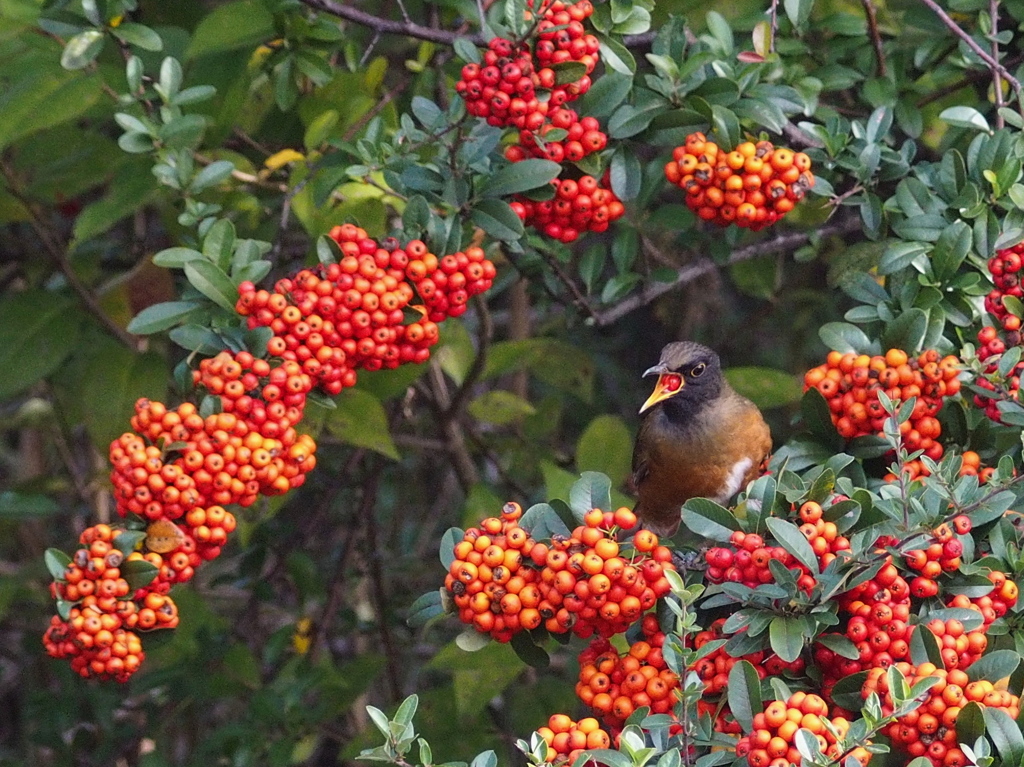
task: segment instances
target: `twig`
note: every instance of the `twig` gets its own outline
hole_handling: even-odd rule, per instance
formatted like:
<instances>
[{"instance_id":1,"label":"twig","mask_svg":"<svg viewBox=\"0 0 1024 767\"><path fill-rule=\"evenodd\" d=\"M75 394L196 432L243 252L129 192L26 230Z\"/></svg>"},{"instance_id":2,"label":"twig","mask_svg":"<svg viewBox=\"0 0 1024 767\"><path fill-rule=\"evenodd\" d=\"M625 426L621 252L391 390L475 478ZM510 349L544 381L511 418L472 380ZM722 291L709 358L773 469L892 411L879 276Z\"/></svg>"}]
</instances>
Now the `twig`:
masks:
<instances>
[{"instance_id":1,"label":"twig","mask_svg":"<svg viewBox=\"0 0 1024 767\"><path fill-rule=\"evenodd\" d=\"M989 34L993 59L998 60L1000 55L998 39L998 24L999 0L989 0L989 12L991 24L991 30ZM997 129L1005 128L1005 121L999 111L1005 104L1002 87L1002 80L998 70L993 70L992 74L996 112L996 125Z\"/></svg>"},{"instance_id":2,"label":"twig","mask_svg":"<svg viewBox=\"0 0 1024 767\"><path fill-rule=\"evenodd\" d=\"M343 5L333 0L301 0L305 5L361 25L385 34L397 34L447 45L453 45L456 39L465 38L479 46L487 44L482 35L461 33L427 27L408 21L399 22L378 17L348 5Z\"/></svg>"},{"instance_id":3,"label":"twig","mask_svg":"<svg viewBox=\"0 0 1024 767\"><path fill-rule=\"evenodd\" d=\"M45 250L90 312L112 335L133 352L140 351L143 341L129 333L119 325L104 311L96 297L90 289L79 277L68 260L64 245L58 241L46 225L37 205L23 195L19 187L17 175L5 161L0 160L0 170L12 195L29 211L29 223L41 242Z\"/></svg>"},{"instance_id":4,"label":"twig","mask_svg":"<svg viewBox=\"0 0 1024 767\"><path fill-rule=\"evenodd\" d=\"M872 41L876 58L876 75L880 77L885 77L887 68L885 55L881 36L878 25L876 9L872 0L861 0L866 13L870 37Z\"/></svg>"},{"instance_id":5,"label":"twig","mask_svg":"<svg viewBox=\"0 0 1024 767\"><path fill-rule=\"evenodd\" d=\"M631 312L653 301L663 295L708 273L726 266L761 256L785 251L801 246L811 240L812 235L825 236L846 234L856 231L860 226L859 220L851 218L842 222L822 228L815 233L801 232L786 233L766 242L758 242L735 251L723 265L707 258L701 258L679 269L672 282L649 284L639 292L595 315L593 322L599 327L610 325Z\"/></svg>"},{"instance_id":6,"label":"twig","mask_svg":"<svg viewBox=\"0 0 1024 767\"><path fill-rule=\"evenodd\" d=\"M1001 75L1011 86L1019 102L1022 96L1022 90L1021 83L995 59L991 56L962 28L955 22L935 0L920 0L936 14L946 27L964 42L993 72Z\"/></svg>"},{"instance_id":7,"label":"twig","mask_svg":"<svg viewBox=\"0 0 1024 767\"><path fill-rule=\"evenodd\" d=\"M588 301L586 297L572 279L564 270L555 258L548 253L543 251L538 251L545 262L571 294L573 298L573 304L577 307L583 310L592 318L596 319L597 315L595 311Z\"/></svg>"},{"instance_id":8,"label":"twig","mask_svg":"<svg viewBox=\"0 0 1024 767\"><path fill-rule=\"evenodd\" d=\"M770 8L770 29L769 52L774 54L775 50L775 42L778 32L778 0L772 0Z\"/></svg>"}]
</instances>

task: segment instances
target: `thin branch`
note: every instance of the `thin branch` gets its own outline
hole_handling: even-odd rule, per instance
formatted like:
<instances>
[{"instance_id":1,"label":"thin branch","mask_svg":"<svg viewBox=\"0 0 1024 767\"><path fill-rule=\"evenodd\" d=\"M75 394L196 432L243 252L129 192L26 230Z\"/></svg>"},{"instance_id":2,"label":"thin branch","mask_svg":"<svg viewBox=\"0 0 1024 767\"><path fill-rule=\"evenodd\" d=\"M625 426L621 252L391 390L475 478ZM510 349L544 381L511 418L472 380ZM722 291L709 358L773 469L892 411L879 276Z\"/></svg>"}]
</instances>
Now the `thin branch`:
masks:
<instances>
[{"instance_id":1,"label":"thin branch","mask_svg":"<svg viewBox=\"0 0 1024 767\"><path fill-rule=\"evenodd\" d=\"M573 303L576 307L585 311L591 318L596 319L597 314L573 279L569 276L554 257L550 254L544 251L538 251L545 262L571 294L573 298Z\"/></svg>"},{"instance_id":2,"label":"thin branch","mask_svg":"<svg viewBox=\"0 0 1024 767\"><path fill-rule=\"evenodd\" d=\"M67 257L65 246L57 240L53 233L46 225L38 205L26 198L20 190L16 173L5 161L0 160L0 171L6 180L9 191L25 208L29 213L29 223L41 242L45 250L91 314L116 338L134 353L140 351L143 341L130 334L113 320L103 309L98 300L91 290L78 276Z\"/></svg>"},{"instance_id":3,"label":"thin branch","mask_svg":"<svg viewBox=\"0 0 1024 767\"><path fill-rule=\"evenodd\" d=\"M383 34L397 34L447 45L453 45L456 39L465 38L480 47L487 43L482 35L461 33L427 27L408 21L401 22L378 17L348 5L344 5L332 0L300 0L307 6L361 25Z\"/></svg>"},{"instance_id":4,"label":"thin branch","mask_svg":"<svg viewBox=\"0 0 1024 767\"><path fill-rule=\"evenodd\" d=\"M708 273L733 264L761 256L791 250L807 243L815 236L826 236L849 234L860 228L859 219L852 217L845 221L821 228L815 232L795 232L778 235L775 239L764 242L757 242L733 252L727 262L721 264L707 258L702 258L681 267L672 282L648 284L639 292L595 315L593 322L599 327L610 325L631 312L652 302L659 297Z\"/></svg>"},{"instance_id":5,"label":"thin branch","mask_svg":"<svg viewBox=\"0 0 1024 767\"><path fill-rule=\"evenodd\" d=\"M876 75L880 77L885 77L887 68L885 55L883 47L881 35L878 26L876 9L872 0L861 0L863 6L866 14L869 32L875 52L876 60Z\"/></svg>"},{"instance_id":6,"label":"thin branch","mask_svg":"<svg viewBox=\"0 0 1024 767\"><path fill-rule=\"evenodd\" d=\"M999 44L997 37L998 31L999 0L989 0L989 12L991 23L990 35L992 56L993 60L999 60L1000 55ZM999 130L1005 126L1005 121L999 111L1005 104L1002 86L1002 79L998 70L993 70L992 74L996 112L996 126Z\"/></svg>"},{"instance_id":7,"label":"thin branch","mask_svg":"<svg viewBox=\"0 0 1024 767\"><path fill-rule=\"evenodd\" d=\"M936 14L946 27L965 43L993 72L999 74L1010 84L1019 102L1022 97L1022 87L1020 82L995 59L980 46L968 33L955 22L935 0L920 0Z\"/></svg>"},{"instance_id":8,"label":"thin branch","mask_svg":"<svg viewBox=\"0 0 1024 767\"><path fill-rule=\"evenodd\" d=\"M775 53L775 43L778 32L778 0L772 0L770 8L770 30L769 53Z\"/></svg>"}]
</instances>

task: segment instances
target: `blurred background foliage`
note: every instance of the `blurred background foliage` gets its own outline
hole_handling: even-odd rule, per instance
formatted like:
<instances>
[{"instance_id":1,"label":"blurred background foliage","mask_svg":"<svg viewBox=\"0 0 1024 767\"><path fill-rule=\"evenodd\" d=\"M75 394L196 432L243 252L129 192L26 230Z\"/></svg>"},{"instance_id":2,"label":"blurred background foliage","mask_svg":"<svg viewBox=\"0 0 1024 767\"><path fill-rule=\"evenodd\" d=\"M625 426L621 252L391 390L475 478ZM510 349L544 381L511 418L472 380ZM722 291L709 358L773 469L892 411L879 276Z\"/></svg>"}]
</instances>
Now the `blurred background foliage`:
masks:
<instances>
[{"instance_id":1,"label":"blurred background foliage","mask_svg":"<svg viewBox=\"0 0 1024 767\"><path fill-rule=\"evenodd\" d=\"M441 582L436 545L444 529L494 513L506 499L529 503L562 496L582 470L609 474L624 503L637 411L649 388L640 376L670 339L693 338L719 350L733 384L764 408L778 445L792 434L802 374L827 351L817 332L854 304L836 288L845 274L867 270L881 257L880 200L846 188L850 204L831 218L826 195L810 199L773 233L704 230L653 172L621 225L567 249L488 250L501 269L494 289L461 319L448 322L430 363L363 375L332 410L310 405L309 428L318 434L319 465L303 488L246 510L227 553L176 592L182 623L172 636L146 638L147 667L125 687L85 683L43 654L39 637L52 610L42 552L49 546L68 548L85 526L112 515L105 446L125 429L137 397L176 401L172 371L189 354L162 334L134 337L125 326L144 307L176 299L185 280L151 262L156 251L194 241L194 219L216 205L243 236L271 242L272 279L315 261L315 239L335 224L353 220L377 238L401 228L401 202L376 175L357 181L343 172L350 148L370 125L393 131L418 95L446 107L460 64L449 45L376 30L314 10L317 4L269 0L130 2L0 0L0 732L0 765L253 765L336 764L372 744L363 707L370 702L388 711L413 690L421 696L417 725L440 759L467 759L487 747L514 761L513 742L544 722L551 711L573 709L574 662L566 652L544 673L528 668L504 645L469 655L455 649L453 621L414 631L405 624L409 604ZM787 11L806 15L799 33L778 38L778 80L801 90L805 115L866 120L876 106L887 105L925 158L935 161L964 133L935 120L944 107L984 100L988 85L936 18L917 4L786 0ZM196 172L228 159L234 170L206 188L174 189L153 172L152 145L134 145L112 114L132 107L124 60L129 49L151 73L169 56L180 62L186 87L211 86L184 110L195 119L164 118L163 146L187 148ZM662 0L653 10L653 30L675 20L725 58L744 48L765 7L752 1ZM377 18L476 35L477 6L467 1L360 3L359 7ZM692 125L676 123L632 140L633 156L656 170ZM882 72L867 39L865 8L877 9L886 51ZM628 42L641 53L651 46L642 36ZM1016 17L1020 3L1002 3Z\"/></svg>"}]
</instances>

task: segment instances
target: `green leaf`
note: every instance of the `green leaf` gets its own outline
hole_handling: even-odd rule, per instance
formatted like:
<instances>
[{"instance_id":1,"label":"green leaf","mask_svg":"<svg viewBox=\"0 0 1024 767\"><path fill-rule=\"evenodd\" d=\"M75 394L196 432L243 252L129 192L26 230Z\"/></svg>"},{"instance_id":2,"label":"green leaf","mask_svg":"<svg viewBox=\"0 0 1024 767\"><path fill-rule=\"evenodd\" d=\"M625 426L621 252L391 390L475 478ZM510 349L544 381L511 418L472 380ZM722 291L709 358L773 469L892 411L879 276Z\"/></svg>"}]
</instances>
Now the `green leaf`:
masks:
<instances>
[{"instance_id":1,"label":"green leaf","mask_svg":"<svg viewBox=\"0 0 1024 767\"><path fill-rule=\"evenodd\" d=\"M24 493L12 490L5 490L0 493L0 520L17 521L24 521L51 516L61 511L61 507L50 497L45 495Z\"/></svg>"},{"instance_id":2,"label":"green leaf","mask_svg":"<svg viewBox=\"0 0 1024 767\"><path fill-rule=\"evenodd\" d=\"M804 642L803 632L804 626L803 620L797 617L775 616L769 625L769 639L772 650L785 662L793 662L798 658L802 650Z\"/></svg>"},{"instance_id":3,"label":"green leaf","mask_svg":"<svg viewBox=\"0 0 1024 767\"><path fill-rule=\"evenodd\" d=\"M992 741L1002 759L1004 764L1019 765L1024 754L1024 736L1016 723L1004 709L985 707L983 711L986 734Z\"/></svg>"},{"instance_id":4,"label":"green leaf","mask_svg":"<svg viewBox=\"0 0 1024 767\"><path fill-rule=\"evenodd\" d=\"M387 415L380 401L373 395L361 389L350 388L343 391L336 399L337 408L327 414L325 425L328 431L349 444L375 451L394 460L400 460L400 455L392 439L388 426Z\"/></svg>"},{"instance_id":5,"label":"green leaf","mask_svg":"<svg viewBox=\"0 0 1024 767\"><path fill-rule=\"evenodd\" d=\"M185 55L187 59L193 59L207 54L228 51L251 46L273 37L275 33L273 19L265 4L256 0L238 0L216 7L204 16L193 34Z\"/></svg>"},{"instance_id":6,"label":"green leaf","mask_svg":"<svg viewBox=\"0 0 1024 767\"><path fill-rule=\"evenodd\" d=\"M534 414L536 410L530 402L507 390L496 389L484 393L470 402L467 408L469 414L480 422L501 425L507 425L518 421L527 416Z\"/></svg>"},{"instance_id":7,"label":"green leaf","mask_svg":"<svg viewBox=\"0 0 1024 767\"><path fill-rule=\"evenodd\" d=\"M860 354L869 353L872 348L872 341L861 329L851 324L843 322L828 322L820 327L818 333L820 339L831 349L843 353L852 352Z\"/></svg>"},{"instance_id":8,"label":"green leaf","mask_svg":"<svg viewBox=\"0 0 1024 767\"><path fill-rule=\"evenodd\" d=\"M856 711L863 705L863 699L861 695L861 690L869 672L865 670L842 678L834 686L832 696L836 703L845 708Z\"/></svg>"},{"instance_id":9,"label":"green leaf","mask_svg":"<svg viewBox=\"0 0 1024 767\"><path fill-rule=\"evenodd\" d=\"M630 93L633 83L632 77L613 71L607 71L601 77L596 80L588 91L577 103L577 111L581 114L589 115L602 119L608 118Z\"/></svg>"},{"instance_id":10,"label":"green leaf","mask_svg":"<svg viewBox=\"0 0 1024 767\"><path fill-rule=\"evenodd\" d=\"M896 348L911 354L919 352L928 328L928 316L926 312L916 307L912 307L906 310L886 326L881 339L883 347L887 349Z\"/></svg>"},{"instance_id":11,"label":"green leaf","mask_svg":"<svg viewBox=\"0 0 1024 767\"><path fill-rule=\"evenodd\" d=\"M192 260L204 258L200 251L184 247L172 247L161 251L156 254L153 259L153 263L158 266L165 268L183 268L185 263Z\"/></svg>"},{"instance_id":12,"label":"green leaf","mask_svg":"<svg viewBox=\"0 0 1024 767\"><path fill-rule=\"evenodd\" d=\"M113 542L114 547L126 556L136 549L138 545L147 537L147 532L143 530L128 530L120 532L114 539Z\"/></svg>"},{"instance_id":13,"label":"green leaf","mask_svg":"<svg viewBox=\"0 0 1024 767\"><path fill-rule=\"evenodd\" d=\"M174 301L155 304L145 308L136 315L129 323L126 329L131 333L138 335L147 335L163 331L182 323L195 311L201 307L200 303L188 301Z\"/></svg>"},{"instance_id":14,"label":"green leaf","mask_svg":"<svg viewBox=\"0 0 1024 767\"><path fill-rule=\"evenodd\" d=\"M994 682L1010 676L1021 663L1021 657L1016 651L1006 649L992 651L975 661L967 670L970 681L986 680Z\"/></svg>"},{"instance_id":15,"label":"green leaf","mask_svg":"<svg viewBox=\"0 0 1024 767\"><path fill-rule=\"evenodd\" d=\"M219 306L233 312L238 291L236 286L230 277L218 266L210 261L201 259L188 261L184 265L184 272L189 281L197 290Z\"/></svg>"},{"instance_id":16,"label":"green leaf","mask_svg":"<svg viewBox=\"0 0 1024 767\"><path fill-rule=\"evenodd\" d=\"M132 590L143 588L151 583L155 578L159 571L155 565L147 560L141 559L123 561L120 568L121 575L128 583Z\"/></svg>"},{"instance_id":17,"label":"green leaf","mask_svg":"<svg viewBox=\"0 0 1024 767\"><path fill-rule=\"evenodd\" d=\"M692 498L685 503L682 508L682 520L688 529L697 534L714 541L727 542L733 533L742 529L738 521L729 510L709 499L703 498Z\"/></svg>"},{"instance_id":18,"label":"green leaf","mask_svg":"<svg viewBox=\"0 0 1024 767\"><path fill-rule=\"evenodd\" d=\"M62 295L40 290L30 290L19 293L9 293L0 299L0 401L8 399L56 370L78 343L80 327L78 310L74 302Z\"/></svg>"},{"instance_id":19,"label":"green leaf","mask_svg":"<svg viewBox=\"0 0 1024 767\"><path fill-rule=\"evenodd\" d=\"M520 631L513 635L509 643L519 659L532 668L545 669L550 666L551 660L546 650L535 643L528 631Z\"/></svg>"},{"instance_id":20,"label":"green leaf","mask_svg":"<svg viewBox=\"0 0 1024 767\"><path fill-rule=\"evenodd\" d=\"M985 117L976 108L965 106L956 106L947 108L940 113L939 118L953 126L983 131L991 134L991 129Z\"/></svg>"},{"instance_id":21,"label":"green leaf","mask_svg":"<svg viewBox=\"0 0 1024 767\"><path fill-rule=\"evenodd\" d=\"M969 226L963 221L958 220L948 226L936 242L931 259L932 266L936 279L943 281L952 279L969 253L972 243L972 232Z\"/></svg>"},{"instance_id":22,"label":"green leaf","mask_svg":"<svg viewBox=\"0 0 1024 767\"><path fill-rule=\"evenodd\" d=\"M640 191L643 180L642 170L640 160L632 150L625 146L621 146L613 153L610 165L610 179L612 190L621 201L629 201L635 199Z\"/></svg>"},{"instance_id":23,"label":"green leaf","mask_svg":"<svg viewBox=\"0 0 1024 767\"><path fill-rule=\"evenodd\" d=\"M592 760L595 764L606 765L606 767L634 767L634 761L626 754L616 750L608 749L594 749L587 752Z\"/></svg>"},{"instance_id":24,"label":"green leaf","mask_svg":"<svg viewBox=\"0 0 1024 767\"><path fill-rule=\"evenodd\" d=\"M926 625L918 625L914 630L909 643L911 658L914 663L919 665L928 661L941 668L945 666L942 658L940 645L936 636Z\"/></svg>"},{"instance_id":25,"label":"green leaf","mask_svg":"<svg viewBox=\"0 0 1024 767\"><path fill-rule=\"evenodd\" d=\"M766 409L796 403L802 396L802 385L797 377L784 371L763 367L735 367L724 370L725 378L738 393L750 399L761 409Z\"/></svg>"},{"instance_id":26,"label":"green leaf","mask_svg":"<svg viewBox=\"0 0 1024 767\"><path fill-rule=\"evenodd\" d=\"M482 59L480 51L475 44L466 38L456 38L453 43L453 47L457 56L462 60L468 63L479 63Z\"/></svg>"},{"instance_id":27,"label":"green leaf","mask_svg":"<svg viewBox=\"0 0 1024 767\"><path fill-rule=\"evenodd\" d=\"M68 70L76 70L84 68L94 61L102 49L105 38L102 31L95 29L88 29L76 35L69 40L61 56L61 66Z\"/></svg>"},{"instance_id":28,"label":"green leaf","mask_svg":"<svg viewBox=\"0 0 1024 767\"><path fill-rule=\"evenodd\" d=\"M809 569L812 574L817 574L819 567L818 560L810 543L795 524L784 519L776 517L769 517L764 520L768 529L781 546L798 560L802 564Z\"/></svg>"},{"instance_id":29,"label":"green leaf","mask_svg":"<svg viewBox=\"0 0 1024 767\"><path fill-rule=\"evenodd\" d=\"M576 61L568 60L566 61L554 64L550 67L555 74L555 85L565 85L573 83L586 75L586 64Z\"/></svg>"},{"instance_id":30,"label":"green leaf","mask_svg":"<svg viewBox=\"0 0 1024 767\"><path fill-rule=\"evenodd\" d=\"M826 446L837 450L842 447L843 441L836 431L835 427L831 419L831 413L824 397L816 388L812 387L805 392L801 402L801 416L806 427L813 436L824 442Z\"/></svg>"},{"instance_id":31,"label":"green leaf","mask_svg":"<svg viewBox=\"0 0 1024 767\"><path fill-rule=\"evenodd\" d=\"M838 655L842 657L858 661L860 654L854 642L844 635L838 634L822 634L817 637L816 641L831 650Z\"/></svg>"},{"instance_id":32,"label":"green leaf","mask_svg":"<svg viewBox=\"0 0 1024 767\"><path fill-rule=\"evenodd\" d=\"M601 59L608 68L615 72L632 77L636 70L636 62L631 52L620 42L613 38L599 35Z\"/></svg>"},{"instance_id":33,"label":"green leaf","mask_svg":"<svg viewBox=\"0 0 1024 767\"><path fill-rule=\"evenodd\" d=\"M507 203L501 200L488 198L477 202L470 214L471 221L493 237L507 242L518 241L524 235L524 228L521 220Z\"/></svg>"},{"instance_id":34,"label":"green leaf","mask_svg":"<svg viewBox=\"0 0 1024 767\"><path fill-rule=\"evenodd\" d=\"M655 102L641 108L630 104L622 104L609 119L607 132L611 139L621 139L631 137L647 129L653 120L663 108L661 104Z\"/></svg>"},{"instance_id":35,"label":"green leaf","mask_svg":"<svg viewBox=\"0 0 1024 767\"><path fill-rule=\"evenodd\" d=\"M54 548L48 548L44 553L44 561L48 571L53 579L62 581L67 565L71 563L71 559L64 551Z\"/></svg>"},{"instance_id":36,"label":"green leaf","mask_svg":"<svg viewBox=\"0 0 1024 767\"><path fill-rule=\"evenodd\" d=\"M591 421L577 443L576 456L576 467L581 471L596 471L607 475L615 486L623 485L631 470L632 450L632 437L626 424L620 417L611 415L601 415Z\"/></svg>"},{"instance_id":37,"label":"green leaf","mask_svg":"<svg viewBox=\"0 0 1024 767\"><path fill-rule=\"evenodd\" d=\"M538 503L526 510L520 520L520 526L537 540L548 539L555 535L569 536L571 532L554 508L548 503Z\"/></svg>"},{"instance_id":38,"label":"green leaf","mask_svg":"<svg viewBox=\"0 0 1024 767\"><path fill-rule=\"evenodd\" d=\"M212 163L201 170L192 180L189 187L192 192L197 193L211 187L221 183L230 177L235 168L234 163L228 160L220 160Z\"/></svg>"},{"instance_id":39,"label":"green leaf","mask_svg":"<svg viewBox=\"0 0 1024 767\"><path fill-rule=\"evenodd\" d=\"M236 234L234 226L229 219L219 219L208 230L203 241L203 254L205 258L217 266L226 273L230 266L235 245Z\"/></svg>"},{"instance_id":40,"label":"green leaf","mask_svg":"<svg viewBox=\"0 0 1024 767\"><path fill-rule=\"evenodd\" d=\"M194 148L199 142L206 127L208 118L199 114L185 114L174 118L163 125L159 132L160 138L168 148L177 149L185 149Z\"/></svg>"},{"instance_id":41,"label":"green leaf","mask_svg":"<svg viewBox=\"0 0 1024 767\"><path fill-rule=\"evenodd\" d=\"M484 176L479 188L479 193L482 197L497 198L528 191L544 186L556 178L562 170L558 163L543 159L528 159L517 163L513 163L488 176Z\"/></svg>"},{"instance_id":42,"label":"green leaf","mask_svg":"<svg viewBox=\"0 0 1024 767\"><path fill-rule=\"evenodd\" d=\"M974 744L976 740L985 734L986 724L984 714L985 707L975 701L970 701L965 703L956 719L956 730L959 742Z\"/></svg>"},{"instance_id":43,"label":"green leaf","mask_svg":"<svg viewBox=\"0 0 1024 767\"><path fill-rule=\"evenodd\" d=\"M81 399L86 427L95 447L105 450L109 444L128 428L129 420L134 413L134 405L139 398L148 397L157 400L165 400L170 372L163 356L152 352L137 354L110 340L91 348L81 391Z\"/></svg>"},{"instance_id":44,"label":"green leaf","mask_svg":"<svg viewBox=\"0 0 1024 767\"><path fill-rule=\"evenodd\" d=\"M611 483L608 477L598 472L590 471L585 471L580 474L580 479L573 484L569 494L569 505L576 519L580 522L586 513L595 508L605 511L611 511Z\"/></svg>"},{"instance_id":45,"label":"green leaf","mask_svg":"<svg viewBox=\"0 0 1024 767\"><path fill-rule=\"evenodd\" d=\"M328 109L320 114L309 123L304 135L304 145L308 152L317 149L327 140L331 132L339 122L340 118L339 111L332 109Z\"/></svg>"},{"instance_id":46,"label":"green leaf","mask_svg":"<svg viewBox=\"0 0 1024 767\"><path fill-rule=\"evenodd\" d=\"M120 40L148 51L160 51L163 47L163 42L159 34L149 27L141 24L130 22L122 22L121 24L110 29L111 33Z\"/></svg>"},{"instance_id":47,"label":"green leaf","mask_svg":"<svg viewBox=\"0 0 1024 767\"><path fill-rule=\"evenodd\" d=\"M456 527L450 527L442 537L439 547L439 555L442 564L447 570L455 559L454 554L454 548L464 537L464 531Z\"/></svg>"},{"instance_id":48,"label":"green leaf","mask_svg":"<svg viewBox=\"0 0 1024 767\"><path fill-rule=\"evenodd\" d=\"M733 666L728 675L727 697L730 710L745 733L753 731L753 719L754 715L763 711L760 680L754 667L748 660L739 660Z\"/></svg>"}]
</instances>

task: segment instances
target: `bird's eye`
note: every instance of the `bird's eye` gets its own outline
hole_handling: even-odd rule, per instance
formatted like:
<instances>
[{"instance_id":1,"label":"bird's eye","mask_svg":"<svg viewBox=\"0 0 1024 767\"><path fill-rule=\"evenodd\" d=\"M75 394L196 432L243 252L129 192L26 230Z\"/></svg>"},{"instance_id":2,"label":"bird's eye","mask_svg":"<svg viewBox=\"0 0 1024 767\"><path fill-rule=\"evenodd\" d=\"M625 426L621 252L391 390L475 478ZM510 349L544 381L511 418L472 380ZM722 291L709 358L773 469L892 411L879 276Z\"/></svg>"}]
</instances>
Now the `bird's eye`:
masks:
<instances>
[{"instance_id":1,"label":"bird's eye","mask_svg":"<svg viewBox=\"0 0 1024 767\"><path fill-rule=\"evenodd\" d=\"M694 378L698 377L704 373L706 366L704 363L698 363L690 372L690 376Z\"/></svg>"}]
</instances>

